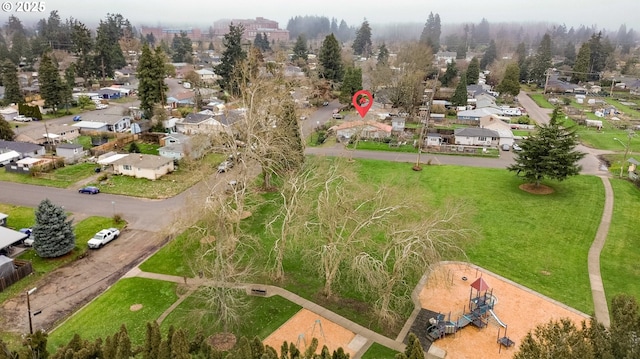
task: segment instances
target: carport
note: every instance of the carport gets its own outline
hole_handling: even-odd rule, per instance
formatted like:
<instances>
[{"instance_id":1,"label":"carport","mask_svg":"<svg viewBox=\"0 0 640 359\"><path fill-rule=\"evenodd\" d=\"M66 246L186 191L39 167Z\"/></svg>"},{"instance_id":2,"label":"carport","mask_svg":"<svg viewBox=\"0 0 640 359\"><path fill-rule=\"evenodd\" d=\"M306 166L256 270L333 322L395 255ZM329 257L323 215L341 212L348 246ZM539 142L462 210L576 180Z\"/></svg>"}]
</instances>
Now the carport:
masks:
<instances>
[{"instance_id":1,"label":"carport","mask_svg":"<svg viewBox=\"0 0 640 359\"><path fill-rule=\"evenodd\" d=\"M4 250L9 247L27 238L27 235L24 233L0 226L0 251Z\"/></svg>"}]
</instances>

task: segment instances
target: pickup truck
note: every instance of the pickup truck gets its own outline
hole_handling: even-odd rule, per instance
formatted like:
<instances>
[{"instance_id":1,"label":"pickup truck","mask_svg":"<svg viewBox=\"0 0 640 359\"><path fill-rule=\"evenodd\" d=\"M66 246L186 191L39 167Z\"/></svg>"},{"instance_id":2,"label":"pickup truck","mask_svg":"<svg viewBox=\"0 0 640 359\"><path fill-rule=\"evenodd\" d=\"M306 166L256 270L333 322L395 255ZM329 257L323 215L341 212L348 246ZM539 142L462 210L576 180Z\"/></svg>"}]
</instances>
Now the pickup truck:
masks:
<instances>
[{"instance_id":1,"label":"pickup truck","mask_svg":"<svg viewBox=\"0 0 640 359\"><path fill-rule=\"evenodd\" d=\"M119 236L120 232L117 228L111 228L107 229L104 229L95 234L93 238L88 241L88 247L91 249L97 249L102 247L109 242L115 239Z\"/></svg>"}]
</instances>

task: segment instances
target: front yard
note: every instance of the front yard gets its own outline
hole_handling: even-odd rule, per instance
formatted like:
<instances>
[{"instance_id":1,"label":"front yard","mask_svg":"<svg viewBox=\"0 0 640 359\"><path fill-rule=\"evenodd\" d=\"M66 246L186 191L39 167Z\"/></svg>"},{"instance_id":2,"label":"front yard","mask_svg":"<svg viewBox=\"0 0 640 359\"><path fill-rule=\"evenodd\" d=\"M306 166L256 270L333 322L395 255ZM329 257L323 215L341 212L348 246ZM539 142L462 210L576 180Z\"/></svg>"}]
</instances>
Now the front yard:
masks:
<instances>
[{"instance_id":1,"label":"front yard","mask_svg":"<svg viewBox=\"0 0 640 359\"><path fill-rule=\"evenodd\" d=\"M28 174L11 173L0 169L0 181L14 182L26 184L45 186L61 188L66 188L80 180L87 178L94 174L94 170L97 165L92 163L82 163L80 164L70 165L60 168L48 173L43 173L36 176Z\"/></svg>"}]
</instances>

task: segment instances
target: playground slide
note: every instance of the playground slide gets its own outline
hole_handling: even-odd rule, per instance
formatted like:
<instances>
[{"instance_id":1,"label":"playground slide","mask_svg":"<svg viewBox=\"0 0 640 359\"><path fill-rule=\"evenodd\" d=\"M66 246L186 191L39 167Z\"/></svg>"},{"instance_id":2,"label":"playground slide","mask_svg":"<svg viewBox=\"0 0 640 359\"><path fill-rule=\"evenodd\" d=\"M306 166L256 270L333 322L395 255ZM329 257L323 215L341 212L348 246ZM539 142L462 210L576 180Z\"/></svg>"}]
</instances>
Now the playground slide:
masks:
<instances>
[{"instance_id":1,"label":"playground slide","mask_svg":"<svg viewBox=\"0 0 640 359\"><path fill-rule=\"evenodd\" d=\"M492 309L489 309L490 314L491 314L497 323L504 328L505 328L508 326L502 322L494 312Z\"/></svg>"}]
</instances>

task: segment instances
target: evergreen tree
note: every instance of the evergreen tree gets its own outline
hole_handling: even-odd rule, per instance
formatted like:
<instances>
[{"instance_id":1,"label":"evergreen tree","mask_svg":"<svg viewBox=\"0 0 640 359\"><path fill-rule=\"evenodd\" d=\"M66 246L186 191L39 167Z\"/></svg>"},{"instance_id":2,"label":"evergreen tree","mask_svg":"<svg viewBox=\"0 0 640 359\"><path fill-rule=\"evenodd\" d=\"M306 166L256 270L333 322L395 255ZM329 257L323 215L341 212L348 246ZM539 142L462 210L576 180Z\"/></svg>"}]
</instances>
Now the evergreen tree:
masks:
<instances>
[{"instance_id":1,"label":"evergreen tree","mask_svg":"<svg viewBox=\"0 0 640 359\"><path fill-rule=\"evenodd\" d=\"M131 346L131 342L128 333L124 324L122 324L119 332L117 335L117 348L116 355L114 359L129 359L132 355Z\"/></svg>"},{"instance_id":2,"label":"evergreen tree","mask_svg":"<svg viewBox=\"0 0 640 359\"><path fill-rule=\"evenodd\" d=\"M575 45L573 42L569 41L566 45L564 52L565 60L565 64L569 66L573 66L575 64L577 53L576 55L576 50Z\"/></svg>"},{"instance_id":3,"label":"evergreen tree","mask_svg":"<svg viewBox=\"0 0 640 359\"><path fill-rule=\"evenodd\" d=\"M607 64L607 61L610 55L613 51L613 46L606 40L608 39L602 40L602 33L600 32L597 34L593 34L588 42L590 47L590 65L589 72L592 73L589 77L590 80L594 80L598 79L598 74L604 70Z\"/></svg>"},{"instance_id":4,"label":"evergreen tree","mask_svg":"<svg viewBox=\"0 0 640 359\"><path fill-rule=\"evenodd\" d=\"M590 57L591 57L591 51L589 43L584 42L579 50L575 63L573 67L572 82L577 83L586 81L588 77Z\"/></svg>"},{"instance_id":5,"label":"evergreen tree","mask_svg":"<svg viewBox=\"0 0 640 359\"><path fill-rule=\"evenodd\" d=\"M17 69L11 61L7 59L2 65L3 70L2 73L2 83L5 88L4 99L7 104L14 103L18 104L24 101L24 98L20 89L17 73Z\"/></svg>"},{"instance_id":6,"label":"evergreen tree","mask_svg":"<svg viewBox=\"0 0 640 359\"><path fill-rule=\"evenodd\" d=\"M15 135L15 134L9 122L4 119L2 115L0 115L0 140L12 141L14 139Z\"/></svg>"},{"instance_id":7,"label":"evergreen tree","mask_svg":"<svg viewBox=\"0 0 640 359\"><path fill-rule=\"evenodd\" d=\"M35 225L33 229L32 235L34 239L33 247L39 257L48 258L58 257L69 253L75 246L75 237L72 226L72 220L67 221L67 216L63 208L57 206L51 203L49 199L44 199L39 205L35 212Z\"/></svg>"},{"instance_id":8,"label":"evergreen tree","mask_svg":"<svg viewBox=\"0 0 640 359\"><path fill-rule=\"evenodd\" d=\"M172 359L190 359L191 357L189 351L189 343L187 339L186 334L182 329L179 329L173 334L171 350L171 355Z\"/></svg>"},{"instance_id":9,"label":"evergreen tree","mask_svg":"<svg viewBox=\"0 0 640 359\"><path fill-rule=\"evenodd\" d=\"M137 74L139 82L138 89L138 95L140 99L140 107L146 118L151 118L153 114L154 105L163 103L165 99L165 93L168 87L164 83L165 72L164 59L164 53L160 47L156 48L155 52L151 50L147 44L143 44L142 49L137 68Z\"/></svg>"},{"instance_id":10,"label":"evergreen tree","mask_svg":"<svg viewBox=\"0 0 640 359\"><path fill-rule=\"evenodd\" d=\"M455 61L452 61L447 64L447 66L446 70L441 79L443 86L449 86L451 85L453 80L457 77L458 72L457 68L456 63Z\"/></svg>"},{"instance_id":11,"label":"evergreen tree","mask_svg":"<svg viewBox=\"0 0 640 359\"><path fill-rule=\"evenodd\" d=\"M590 359L594 358L593 353L589 344L584 338L584 332L576 327L571 320L564 318L559 321L552 321L541 327L537 327L533 333L529 332L522 341L518 352L513 359L536 359L543 358Z\"/></svg>"},{"instance_id":12,"label":"evergreen tree","mask_svg":"<svg viewBox=\"0 0 640 359\"><path fill-rule=\"evenodd\" d=\"M76 57L77 59L75 63L76 72L78 76L84 79L85 86L87 85L92 74L92 70L95 66L94 61L91 54L94 44L91 36L91 32L83 23L75 22L72 27L71 38L72 36L72 52Z\"/></svg>"},{"instance_id":13,"label":"evergreen tree","mask_svg":"<svg viewBox=\"0 0 640 359\"><path fill-rule=\"evenodd\" d=\"M267 34L265 33L257 33L254 39L254 47L258 48L259 50L263 52L270 51L271 49Z\"/></svg>"},{"instance_id":14,"label":"evergreen tree","mask_svg":"<svg viewBox=\"0 0 640 359\"><path fill-rule=\"evenodd\" d=\"M104 344L102 352L103 352L104 359L115 359L117 350L118 349L117 344L118 346L118 333L116 333L112 336L107 336L107 337Z\"/></svg>"},{"instance_id":15,"label":"evergreen tree","mask_svg":"<svg viewBox=\"0 0 640 359\"><path fill-rule=\"evenodd\" d=\"M433 53L437 53L440 48L441 25L440 16L436 12L435 16L431 11L421 34L420 38L420 42L430 47L431 47Z\"/></svg>"},{"instance_id":16,"label":"evergreen tree","mask_svg":"<svg viewBox=\"0 0 640 359\"><path fill-rule=\"evenodd\" d=\"M612 300L611 306L612 324L610 334L612 353L615 358L637 358L640 351L640 343L638 340L638 333L640 333L640 320L638 303L633 295L624 294L615 296Z\"/></svg>"},{"instance_id":17,"label":"evergreen tree","mask_svg":"<svg viewBox=\"0 0 640 359\"><path fill-rule=\"evenodd\" d=\"M485 70L486 70L488 66L492 64L497 58L497 49L495 41L492 38L489 43L489 45L482 58L480 62L480 69Z\"/></svg>"},{"instance_id":18,"label":"evergreen tree","mask_svg":"<svg viewBox=\"0 0 640 359\"><path fill-rule=\"evenodd\" d=\"M552 51L551 53L552 46L550 34L546 33L543 37L541 41L534 59L532 65L530 75L531 79L540 85L544 84L546 77L546 73L548 69L552 67Z\"/></svg>"},{"instance_id":19,"label":"evergreen tree","mask_svg":"<svg viewBox=\"0 0 640 359\"><path fill-rule=\"evenodd\" d=\"M39 70L40 90L42 98L45 100L45 107L52 108L54 112L57 112L58 107L63 101L62 95L63 85L58 70L57 64L50 53L44 53L41 59Z\"/></svg>"},{"instance_id":20,"label":"evergreen tree","mask_svg":"<svg viewBox=\"0 0 640 359\"><path fill-rule=\"evenodd\" d=\"M308 57L308 55L307 42L305 37L304 34L300 34L297 38L295 44L293 48L293 53L292 60L295 61L299 60L299 59L305 62L307 61Z\"/></svg>"},{"instance_id":21,"label":"evergreen tree","mask_svg":"<svg viewBox=\"0 0 640 359\"><path fill-rule=\"evenodd\" d=\"M104 78L113 76L114 70L124 67L126 63L122 50L119 45L119 41L124 35L124 28L128 25L128 20L124 19L121 14L108 14L106 20L100 20L96 33L97 33L94 48L95 57L93 62L95 66L95 73Z\"/></svg>"},{"instance_id":22,"label":"evergreen tree","mask_svg":"<svg viewBox=\"0 0 640 359\"><path fill-rule=\"evenodd\" d=\"M192 62L192 55L191 57L192 49L192 42L185 31L181 31L179 35L175 34L172 41L171 50L173 51L172 58L172 62Z\"/></svg>"},{"instance_id":23,"label":"evergreen tree","mask_svg":"<svg viewBox=\"0 0 640 359\"><path fill-rule=\"evenodd\" d=\"M341 21L338 28L338 33L334 35L342 42L345 42L350 40L353 36L353 30L347 24L345 20L341 20Z\"/></svg>"},{"instance_id":24,"label":"evergreen tree","mask_svg":"<svg viewBox=\"0 0 640 359\"><path fill-rule=\"evenodd\" d=\"M371 53L372 48L371 33L371 29L369 24L367 20L365 19L360 28L356 33L356 37L352 45L353 50L355 55L369 57Z\"/></svg>"},{"instance_id":25,"label":"evergreen tree","mask_svg":"<svg viewBox=\"0 0 640 359\"><path fill-rule=\"evenodd\" d=\"M388 64L389 56L389 51L386 46L384 42L383 44L380 45L377 58L377 64L380 65L386 65Z\"/></svg>"},{"instance_id":26,"label":"evergreen tree","mask_svg":"<svg viewBox=\"0 0 640 359\"><path fill-rule=\"evenodd\" d=\"M143 346L142 355L143 359L154 359L158 358L159 354L159 350L160 344L162 340L158 323L155 321L150 321L152 322L147 322L146 329L145 341Z\"/></svg>"},{"instance_id":27,"label":"evergreen tree","mask_svg":"<svg viewBox=\"0 0 640 359\"><path fill-rule=\"evenodd\" d=\"M240 89L238 75L236 69L247 57L246 53L242 48L242 37L244 32L244 28L242 25L234 26L232 23L229 27L229 32L224 36L223 43L225 49L222 54L221 63L215 67L215 73L222 78L218 79L218 83L223 90L227 91L233 95L239 94Z\"/></svg>"},{"instance_id":28,"label":"evergreen tree","mask_svg":"<svg viewBox=\"0 0 640 359\"><path fill-rule=\"evenodd\" d=\"M466 106L468 97L467 92L466 85L467 87L466 80L466 74L461 74L460 80L452 97L451 101L454 106Z\"/></svg>"},{"instance_id":29,"label":"evergreen tree","mask_svg":"<svg viewBox=\"0 0 640 359\"><path fill-rule=\"evenodd\" d=\"M479 60L475 57L473 57L470 62L466 72L466 79L467 85L476 84L478 83L480 71Z\"/></svg>"},{"instance_id":30,"label":"evergreen tree","mask_svg":"<svg viewBox=\"0 0 640 359\"><path fill-rule=\"evenodd\" d=\"M340 89L341 93L339 98L341 103L351 105L353 96L356 92L362 90L362 68L348 67L345 71L344 77Z\"/></svg>"},{"instance_id":31,"label":"evergreen tree","mask_svg":"<svg viewBox=\"0 0 640 359\"><path fill-rule=\"evenodd\" d=\"M517 96L520 91L520 85L519 80L520 70L517 63L511 63L507 66L504 77L500 83L497 87L496 90L502 94L508 94L512 96Z\"/></svg>"},{"instance_id":32,"label":"evergreen tree","mask_svg":"<svg viewBox=\"0 0 640 359\"><path fill-rule=\"evenodd\" d=\"M530 183L534 183L537 187L545 178L561 181L568 177L579 174L581 167L577 162L586 155L574 149L578 143L575 134L575 129L562 127L559 121L560 110L555 108L548 124L539 125L535 134L528 137L521 144L522 151L516 154L515 163L506 168L516 173Z\"/></svg>"},{"instance_id":33,"label":"evergreen tree","mask_svg":"<svg viewBox=\"0 0 640 359\"><path fill-rule=\"evenodd\" d=\"M342 80L343 75L343 71L340 46L337 40L333 34L331 34L326 36L320 49L319 59L321 67L319 76L331 81L338 82Z\"/></svg>"},{"instance_id":34,"label":"evergreen tree","mask_svg":"<svg viewBox=\"0 0 640 359\"><path fill-rule=\"evenodd\" d=\"M260 338L256 336L257 337L254 337L250 344L251 347L252 357L251 359L261 359L263 355L264 353L265 355L265 347Z\"/></svg>"}]
</instances>

